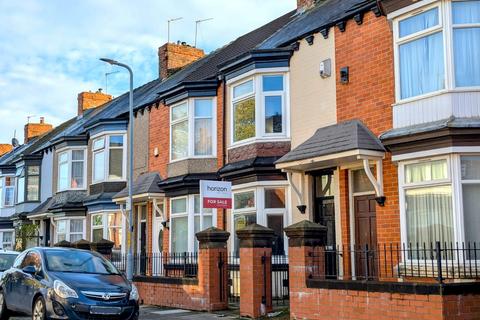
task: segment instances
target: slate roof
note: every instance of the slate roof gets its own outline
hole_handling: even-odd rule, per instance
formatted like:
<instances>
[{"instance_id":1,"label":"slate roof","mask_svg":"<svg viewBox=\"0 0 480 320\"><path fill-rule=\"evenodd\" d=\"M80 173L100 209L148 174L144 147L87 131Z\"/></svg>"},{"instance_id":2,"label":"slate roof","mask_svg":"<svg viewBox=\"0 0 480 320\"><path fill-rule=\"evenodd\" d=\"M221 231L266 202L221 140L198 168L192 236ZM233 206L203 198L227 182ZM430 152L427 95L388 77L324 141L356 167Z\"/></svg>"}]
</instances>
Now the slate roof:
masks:
<instances>
[{"instance_id":1,"label":"slate roof","mask_svg":"<svg viewBox=\"0 0 480 320\"><path fill-rule=\"evenodd\" d=\"M442 120L405 127L392 129L380 135L380 140L385 140L400 137L421 133L439 130L449 128L480 128L480 118L457 118L452 116L452 117Z\"/></svg>"},{"instance_id":2,"label":"slate roof","mask_svg":"<svg viewBox=\"0 0 480 320\"><path fill-rule=\"evenodd\" d=\"M48 199L43 202L37 207L34 210L27 214L27 216L35 215L40 214L47 213L49 208L53 203L54 202L53 197L49 197Z\"/></svg>"},{"instance_id":3,"label":"slate roof","mask_svg":"<svg viewBox=\"0 0 480 320\"><path fill-rule=\"evenodd\" d=\"M221 174L229 173L229 172L252 168L264 167L268 168L269 167L273 167L275 162L281 157L256 157L236 162L228 163L218 171L220 175Z\"/></svg>"},{"instance_id":4,"label":"slate roof","mask_svg":"<svg viewBox=\"0 0 480 320\"><path fill-rule=\"evenodd\" d=\"M150 172L140 175L135 181L133 187L133 195L147 194L158 193L162 193L158 185L161 180L160 176L158 172ZM128 196L128 186L115 195L113 198L123 198Z\"/></svg>"},{"instance_id":5,"label":"slate roof","mask_svg":"<svg viewBox=\"0 0 480 320\"><path fill-rule=\"evenodd\" d=\"M56 210L60 210L64 208L83 208L83 203L87 196L86 191L66 191L55 194L52 198L52 202L48 208L49 211Z\"/></svg>"},{"instance_id":6,"label":"slate roof","mask_svg":"<svg viewBox=\"0 0 480 320\"><path fill-rule=\"evenodd\" d=\"M353 120L321 128L316 131L314 135L278 160L276 163L283 163L312 158L327 155L358 149L369 150L384 152L386 151L379 139L359 120Z\"/></svg>"}]
</instances>

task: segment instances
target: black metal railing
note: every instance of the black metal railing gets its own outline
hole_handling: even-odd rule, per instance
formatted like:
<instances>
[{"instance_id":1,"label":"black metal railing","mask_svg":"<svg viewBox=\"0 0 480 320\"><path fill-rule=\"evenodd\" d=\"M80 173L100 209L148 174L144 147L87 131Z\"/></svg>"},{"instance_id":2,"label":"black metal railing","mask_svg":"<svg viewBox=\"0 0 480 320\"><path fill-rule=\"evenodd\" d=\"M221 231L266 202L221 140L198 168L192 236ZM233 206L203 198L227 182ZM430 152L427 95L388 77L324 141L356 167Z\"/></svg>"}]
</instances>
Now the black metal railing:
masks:
<instances>
[{"instance_id":1,"label":"black metal railing","mask_svg":"<svg viewBox=\"0 0 480 320\"><path fill-rule=\"evenodd\" d=\"M228 300L229 304L238 304L240 301L240 259L237 253L229 253L226 258L227 262L228 288Z\"/></svg>"},{"instance_id":2,"label":"black metal railing","mask_svg":"<svg viewBox=\"0 0 480 320\"><path fill-rule=\"evenodd\" d=\"M315 247L309 255L311 260L310 273L311 278L354 280L414 279L418 281L436 281L440 282L451 280L480 280L480 248L479 243L446 243L436 242L428 244L381 244L374 246L365 245L357 246Z\"/></svg>"},{"instance_id":3,"label":"black metal railing","mask_svg":"<svg viewBox=\"0 0 480 320\"><path fill-rule=\"evenodd\" d=\"M153 253L151 254L135 254L133 257L133 275L138 276L167 277L180 277L193 278L197 277L198 271L198 253ZM126 272L127 262L127 254L118 253L112 252L111 261L121 272Z\"/></svg>"},{"instance_id":4,"label":"black metal railing","mask_svg":"<svg viewBox=\"0 0 480 320\"><path fill-rule=\"evenodd\" d=\"M289 299L289 271L288 256L284 255L272 255L272 295L273 303L277 305L288 305Z\"/></svg>"}]
</instances>

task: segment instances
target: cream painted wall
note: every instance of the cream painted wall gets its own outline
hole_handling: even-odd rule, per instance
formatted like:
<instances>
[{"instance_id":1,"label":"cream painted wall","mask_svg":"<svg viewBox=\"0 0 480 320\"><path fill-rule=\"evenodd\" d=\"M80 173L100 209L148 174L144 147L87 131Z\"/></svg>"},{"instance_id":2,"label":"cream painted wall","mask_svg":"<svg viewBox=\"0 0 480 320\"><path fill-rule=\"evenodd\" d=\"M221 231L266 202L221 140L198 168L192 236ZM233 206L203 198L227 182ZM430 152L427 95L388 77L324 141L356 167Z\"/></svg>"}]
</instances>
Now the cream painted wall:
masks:
<instances>
[{"instance_id":1,"label":"cream painted wall","mask_svg":"<svg viewBox=\"0 0 480 320\"><path fill-rule=\"evenodd\" d=\"M335 45L333 31L326 40L319 32L315 36L313 45L309 45L305 40L301 40L299 50L294 52L290 65L291 128L292 148L294 148L309 138L319 128L336 123L336 104ZM321 78L319 72L320 62L326 59L331 59L331 65L332 75L327 78Z\"/></svg>"}]
</instances>

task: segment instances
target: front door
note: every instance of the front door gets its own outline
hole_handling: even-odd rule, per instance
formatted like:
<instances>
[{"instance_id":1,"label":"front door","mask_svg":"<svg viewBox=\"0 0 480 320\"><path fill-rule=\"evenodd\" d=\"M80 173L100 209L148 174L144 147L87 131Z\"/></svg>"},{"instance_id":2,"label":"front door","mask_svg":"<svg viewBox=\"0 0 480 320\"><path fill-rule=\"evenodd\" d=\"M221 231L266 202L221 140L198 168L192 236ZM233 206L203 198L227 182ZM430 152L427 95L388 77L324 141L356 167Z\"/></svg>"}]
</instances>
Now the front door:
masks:
<instances>
[{"instance_id":1,"label":"front door","mask_svg":"<svg viewBox=\"0 0 480 320\"><path fill-rule=\"evenodd\" d=\"M138 224L138 237L137 241L138 245L137 251L139 255L139 268L140 274L145 274L147 265L147 219L147 205L138 205L137 208L138 219L139 223Z\"/></svg>"},{"instance_id":2,"label":"front door","mask_svg":"<svg viewBox=\"0 0 480 320\"><path fill-rule=\"evenodd\" d=\"M378 261L378 257L376 253L377 245L376 209L376 204L375 195L366 195L362 196L354 196L355 223L356 258L356 276L364 278L375 278L378 272L377 265Z\"/></svg>"},{"instance_id":3,"label":"front door","mask_svg":"<svg viewBox=\"0 0 480 320\"><path fill-rule=\"evenodd\" d=\"M284 244L284 226L283 215L267 215L267 227L275 231L275 236L273 244L272 253L274 255L285 255Z\"/></svg>"},{"instance_id":4,"label":"front door","mask_svg":"<svg viewBox=\"0 0 480 320\"><path fill-rule=\"evenodd\" d=\"M326 172L315 175L314 186L315 204L313 221L327 227L327 235L325 259L325 270L327 278L336 278L337 274L337 256L335 224L335 209L334 186L334 181L333 172Z\"/></svg>"},{"instance_id":5,"label":"front door","mask_svg":"<svg viewBox=\"0 0 480 320\"><path fill-rule=\"evenodd\" d=\"M44 233L44 245L47 247L51 246L50 245L50 235L51 223L50 219L46 219L45 221L44 219L44 228L45 226Z\"/></svg>"}]
</instances>

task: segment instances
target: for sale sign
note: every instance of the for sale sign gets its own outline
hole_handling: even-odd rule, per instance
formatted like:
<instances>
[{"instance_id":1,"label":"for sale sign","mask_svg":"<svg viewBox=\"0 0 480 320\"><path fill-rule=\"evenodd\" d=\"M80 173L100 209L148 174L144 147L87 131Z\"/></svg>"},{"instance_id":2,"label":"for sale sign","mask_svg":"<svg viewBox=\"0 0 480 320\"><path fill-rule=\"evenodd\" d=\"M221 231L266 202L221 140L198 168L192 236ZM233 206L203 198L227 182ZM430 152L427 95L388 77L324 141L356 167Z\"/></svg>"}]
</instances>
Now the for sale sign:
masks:
<instances>
[{"instance_id":1,"label":"for sale sign","mask_svg":"<svg viewBox=\"0 0 480 320\"><path fill-rule=\"evenodd\" d=\"M200 195L202 200L203 208L209 208L232 209L232 190L231 182L216 181L200 180Z\"/></svg>"}]
</instances>

